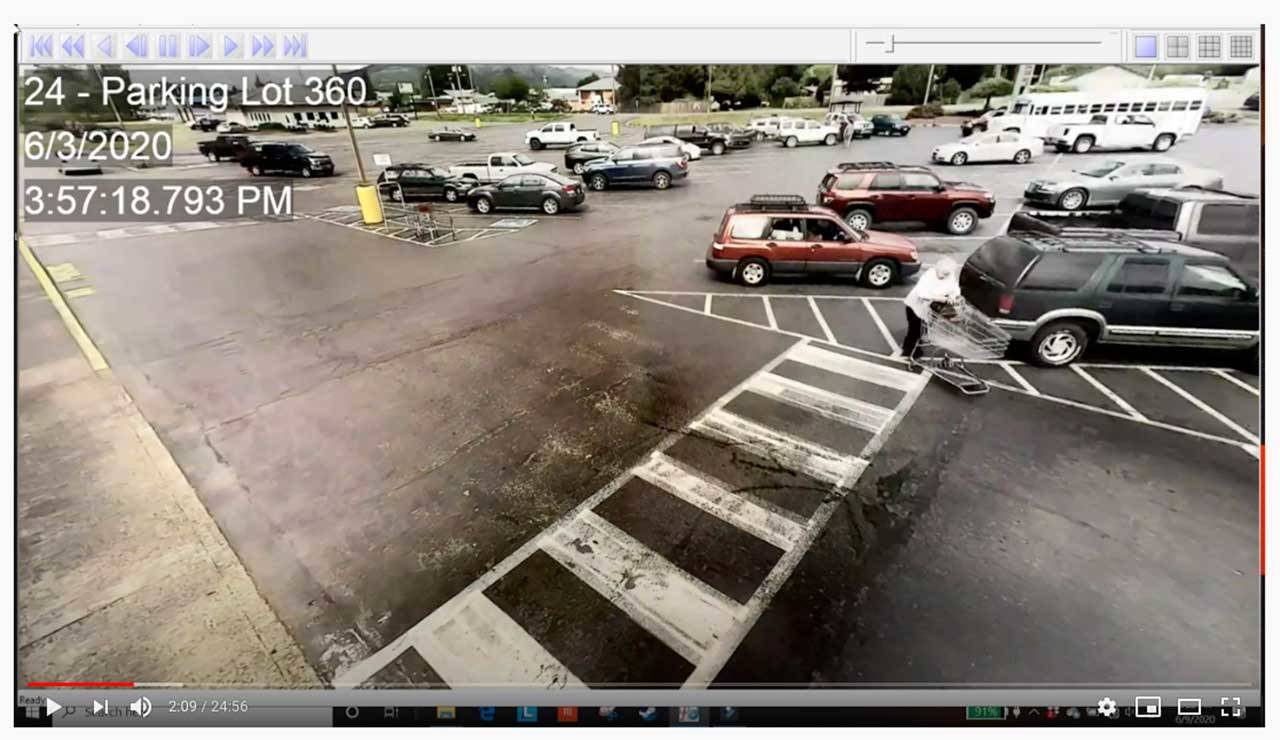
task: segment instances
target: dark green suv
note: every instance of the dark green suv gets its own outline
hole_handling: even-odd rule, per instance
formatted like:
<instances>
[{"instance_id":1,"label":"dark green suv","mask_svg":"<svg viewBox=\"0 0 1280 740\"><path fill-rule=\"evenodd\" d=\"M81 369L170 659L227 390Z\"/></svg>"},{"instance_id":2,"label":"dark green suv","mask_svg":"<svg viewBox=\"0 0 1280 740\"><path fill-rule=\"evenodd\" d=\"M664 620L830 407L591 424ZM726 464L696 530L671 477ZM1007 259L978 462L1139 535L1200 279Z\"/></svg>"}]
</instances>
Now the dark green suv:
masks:
<instances>
[{"instance_id":1,"label":"dark green suv","mask_svg":"<svg viewBox=\"0 0 1280 740\"><path fill-rule=\"evenodd\" d=\"M1080 233L1055 235L1015 231L989 240L968 258L961 271L960 284L963 296L1018 340L1029 342L1032 360L1044 366L1066 366L1080 357L1091 343L1246 349L1255 363L1260 340L1259 296L1256 288L1247 282L1222 255L1177 243L1135 238L1129 235L1082 229Z\"/></svg>"}]
</instances>

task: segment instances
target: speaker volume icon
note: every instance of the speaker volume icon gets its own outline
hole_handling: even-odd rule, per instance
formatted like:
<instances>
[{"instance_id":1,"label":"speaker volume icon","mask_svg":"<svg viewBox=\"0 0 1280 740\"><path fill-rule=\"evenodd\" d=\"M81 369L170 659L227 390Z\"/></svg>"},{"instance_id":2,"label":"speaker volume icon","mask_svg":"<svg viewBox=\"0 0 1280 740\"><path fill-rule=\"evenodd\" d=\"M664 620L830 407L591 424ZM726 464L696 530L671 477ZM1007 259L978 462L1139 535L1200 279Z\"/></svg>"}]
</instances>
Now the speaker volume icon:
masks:
<instances>
[{"instance_id":1,"label":"speaker volume icon","mask_svg":"<svg viewBox=\"0 0 1280 740\"><path fill-rule=\"evenodd\" d=\"M152 712L152 704L148 698L144 696L129 704L129 709L136 715L145 718Z\"/></svg>"}]
</instances>

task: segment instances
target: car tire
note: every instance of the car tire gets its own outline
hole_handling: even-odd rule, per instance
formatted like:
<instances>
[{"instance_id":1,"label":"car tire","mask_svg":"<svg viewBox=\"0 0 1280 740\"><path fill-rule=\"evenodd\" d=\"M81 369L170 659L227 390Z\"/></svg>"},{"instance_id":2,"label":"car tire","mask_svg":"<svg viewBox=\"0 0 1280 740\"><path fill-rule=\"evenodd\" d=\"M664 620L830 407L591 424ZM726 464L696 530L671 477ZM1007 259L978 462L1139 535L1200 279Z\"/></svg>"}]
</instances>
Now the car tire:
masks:
<instances>
[{"instance_id":1,"label":"car tire","mask_svg":"<svg viewBox=\"0 0 1280 740\"><path fill-rule=\"evenodd\" d=\"M1088 197L1087 192L1081 188L1071 188L1064 192L1058 199L1058 207L1063 210L1068 211L1074 211L1079 210L1087 205Z\"/></svg>"},{"instance_id":2,"label":"car tire","mask_svg":"<svg viewBox=\"0 0 1280 740\"><path fill-rule=\"evenodd\" d=\"M1021 164L1026 164L1032 160L1032 152L1026 149L1022 149L1015 153L1012 161L1016 164L1023 165Z\"/></svg>"},{"instance_id":3,"label":"car tire","mask_svg":"<svg viewBox=\"0 0 1280 740\"><path fill-rule=\"evenodd\" d=\"M1018 127L1010 127L1008 128L1002 130L1002 131L1014 133L1020 133L1020 128Z\"/></svg>"},{"instance_id":4,"label":"car tire","mask_svg":"<svg viewBox=\"0 0 1280 740\"><path fill-rule=\"evenodd\" d=\"M251 168L251 173L255 176L261 177L266 175L266 172L264 168L260 166L255 166Z\"/></svg>"},{"instance_id":5,"label":"car tire","mask_svg":"<svg viewBox=\"0 0 1280 740\"><path fill-rule=\"evenodd\" d=\"M303 178L310 178L314 175L312 169L308 166L302 166L300 173Z\"/></svg>"},{"instance_id":6,"label":"car tire","mask_svg":"<svg viewBox=\"0 0 1280 740\"><path fill-rule=\"evenodd\" d=\"M870 261L863 266L860 278L861 283L866 287L879 290L889 288L898 281L898 265L895 261L884 258L877 258Z\"/></svg>"},{"instance_id":7,"label":"car tire","mask_svg":"<svg viewBox=\"0 0 1280 740\"><path fill-rule=\"evenodd\" d=\"M827 134L824 138L823 143L827 146L833 146L838 142L838 137L834 134Z\"/></svg>"},{"instance_id":8,"label":"car tire","mask_svg":"<svg viewBox=\"0 0 1280 740\"><path fill-rule=\"evenodd\" d=\"M577 138L575 143L583 143L587 142L587 139L582 137L578 137L580 138Z\"/></svg>"},{"instance_id":9,"label":"car tire","mask_svg":"<svg viewBox=\"0 0 1280 740\"><path fill-rule=\"evenodd\" d=\"M220 157L213 153L206 153L206 158L211 161L216 162L220 161Z\"/></svg>"},{"instance_id":10,"label":"car tire","mask_svg":"<svg viewBox=\"0 0 1280 740\"><path fill-rule=\"evenodd\" d=\"M544 146L540 139L534 138L529 143L531 149L536 151L541 150L545 147Z\"/></svg>"},{"instance_id":11,"label":"car tire","mask_svg":"<svg viewBox=\"0 0 1280 740\"><path fill-rule=\"evenodd\" d=\"M950 158L950 163L957 166L964 165L968 160L968 155L964 152L957 152Z\"/></svg>"},{"instance_id":12,"label":"car tire","mask_svg":"<svg viewBox=\"0 0 1280 740\"><path fill-rule=\"evenodd\" d=\"M598 191L602 191L606 189L608 185L608 180L606 176L599 173L591 175L588 179L588 186L593 190Z\"/></svg>"},{"instance_id":13,"label":"car tire","mask_svg":"<svg viewBox=\"0 0 1280 740\"><path fill-rule=\"evenodd\" d=\"M1064 367L1077 359L1083 354L1089 343L1089 335L1084 326L1077 322L1068 320L1062 320L1049 323L1037 331L1031 341L1031 356L1035 364L1047 367Z\"/></svg>"},{"instance_id":14,"label":"car tire","mask_svg":"<svg viewBox=\"0 0 1280 740\"><path fill-rule=\"evenodd\" d=\"M767 261L757 257L750 257L740 261L735 269L735 277L743 286L755 288L761 287L768 283L771 271Z\"/></svg>"},{"instance_id":15,"label":"car tire","mask_svg":"<svg viewBox=\"0 0 1280 740\"><path fill-rule=\"evenodd\" d=\"M455 203L459 200L459 194L457 190L452 188L444 190L444 197L446 202Z\"/></svg>"},{"instance_id":16,"label":"car tire","mask_svg":"<svg viewBox=\"0 0 1280 740\"><path fill-rule=\"evenodd\" d=\"M1073 143L1072 150L1075 153L1082 154L1091 151L1095 142L1094 136L1085 135L1077 138Z\"/></svg>"},{"instance_id":17,"label":"car tire","mask_svg":"<svg viewBox=\"0 0 1280 740\"><path fill-rule=\"evenodd\" d=\"M973 232L978 224L979 218L977 211L973 207L963 206L953 210L946 220L946 229L951 235L964 236Z\"/></svg>"},{"instance_id":18,"label":"car tire","mask_svg":"<svg viewBox=\"0 0 1280 740\"><path fill-rule=\"evenodd\" d=\"M845 212L843 217L846 223L853 228L861 231L865 231L869 230L874 221L871 211L864 208L859 208L855 207L849 209Z\"/></svg>"},{"instance_id":19,"label":"car tire","mask_svg":"<svg viewBox=\"0 0 1280 740\"><path fill-rule=\"evenodd\" d=\"M1172 146L1174 142L1174 135L1165 133L1158 136L1153 143L1153 150L1157 152L1164 152L1169 150Z\"/></svg>"},{"instance_id":20,"label":"car tire","mask_svg":"<svg viewBox=\"0 0 1280 740\"><path fill-rule=\"evenodd\" d=\"M725 145L721 142L716 141L711 145L710 150L713 155L719 156L724 154L726 149Z\"/></svg>"},{"instance_id":21,"label":"car tire","mask_svg":"<svg viewBox=\"0 0 1280 740\"><path fill-rule=\"evenodd\" d=\"M473 207L478 213L485 214L491 213L493 209L493 203L491 199L482 195L481 197L477 198Z\"/></svg>"},{"instance_id":22,"label":"car tire","mask_svg":"<svg viewBox=\"0 0 1280 740\"><path fill-rule=\"evenodd\" d=\"M389 198L393 201L398 203L403 202L404 199L402 190L398 188L396 189L389 189Z\"/></svg>"},{"instance_id":23,"label":"car tire","mask_svg":"<svg viewBox=\"0 0 1280 740\"><path fill-rule=\"evenodd\" d=\"M794 136L789 136L785 141L785 146L788 148L794 148L798 146L798 139Z\"/></svg>"},{"instance_id":24,"label":"car tire","mask_svg":"<svg viewBox=\"0 0 1280 740\"><path fill-rule=\"evenodd\" d=\"M659 190L664 190L670 187L672 181L669 173L665 172L658 172L653 175L652 182L654 187Z\"/></svg>"},{"instance_id":25,"label":"car tire","mask_svg":"<svg viewBox=\"0 0 1280 740\"><path fill-rule=\"evenodd\" d=\"M584 163L580 162L577 162L572 165L572 169L573 173L579 175L583 174L585 167Z\"/></svg>"},{"instance_id":26,"label":"car tire","mask_svg":"<svg viewBox=\"0 0 1280 740\"><path fill-rule=\"evenodd\" d=\"M760 142L764 141L765 137L764 132L756 132L754 137L756 142Z\"/></svg>"},{"instance_id":27,"label":"car tire","mask_svg":"<svg viewBox=\"0 0 1280 740\"><path fill-rule=\"evenodd\" d=\"M559 213L560 209L560 202L554 197L548 196L542 202L542 212L548 215L555 215Z\"/></svg>"}]
</instances>

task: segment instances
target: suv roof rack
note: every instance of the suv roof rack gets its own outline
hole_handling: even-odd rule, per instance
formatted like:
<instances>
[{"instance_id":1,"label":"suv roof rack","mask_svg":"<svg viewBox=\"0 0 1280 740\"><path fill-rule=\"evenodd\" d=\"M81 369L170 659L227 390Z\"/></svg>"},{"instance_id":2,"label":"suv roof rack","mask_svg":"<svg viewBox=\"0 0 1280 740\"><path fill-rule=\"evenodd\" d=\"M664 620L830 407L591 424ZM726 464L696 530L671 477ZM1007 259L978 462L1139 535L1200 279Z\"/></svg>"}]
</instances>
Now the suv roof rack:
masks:
<instances>
[{"instance_id":1,"label":"suv roof rack","mask_svg":"<svg viewBox=\"0 0 1280 740\"><path fill-rule=\"evenodd\" d=\"M891 162L883 161L867 161L863 162L844 162L840 163L836 166L836 170L845 171L874 170L893 169L897 169L897 165Z\"/></svg>"},{"instance_id":2,"label":"suv roof rack","mask_svg":"<svg viewBox=\"0 0 1280 740\"><path fill-rule=\"evenodd\" d=\"M1177 236L1173 232L1156 231L1140 234L1129 230L1080 227L1059 227L1018 211L1010 220L1007 235L1037 246L1067 251L1136 251L1149 254L1157 254L1177 250L1179 245L1166 243Z\"/></svg>"},{"instance_id":3,"label":"suv roof rack","mask_svg":"<svg viewBox=\"0 0 1280 740\"><path fill-rule=\"evenodd\" d=\"M810 205L803 196L792 194L759 194L751 197L749 202L735 205L735 209L742 210L783 210L804 211L809 209Z\"/></svg>"}]
</instances>

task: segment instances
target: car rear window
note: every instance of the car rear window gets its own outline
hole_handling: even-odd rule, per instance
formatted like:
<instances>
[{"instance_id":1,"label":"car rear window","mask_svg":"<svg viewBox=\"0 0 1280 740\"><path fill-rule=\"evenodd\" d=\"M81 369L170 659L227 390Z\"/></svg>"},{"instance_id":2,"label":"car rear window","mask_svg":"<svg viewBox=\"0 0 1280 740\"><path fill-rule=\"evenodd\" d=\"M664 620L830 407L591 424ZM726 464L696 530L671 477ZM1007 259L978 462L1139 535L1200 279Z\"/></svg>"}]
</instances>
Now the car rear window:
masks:
<instances>
[{"instance_id":1,"label":"car rear window","mask_svg":"<svg viewBox=\"0 0 1280 740\"><path fill-rule=\"evenodd\" d=\"M1176 230L1179 207L1178 203L1167 198L1155 197L1142 192L1131 194L1122 199L1119 209L1126 223L1132 228L1163 230Z\"/></svg>"},{"instance_id":2,"label":"car rear window","mask_svg":"<svg viewBox=\"0 0 1280 740\"><path fill-rule=\"evenodd\" d=\"M1009 286L1014 285L1027 267L1041 253L1016 239L1004 237L997 237L985 243L966 260L966 264L973 267L989 277Z\"/></svg>"},{"instance_id":3,"label":"car rear window","mask_svg":"<svg viewBox=\"0 0 1280 740\"><path fill-rule=\"evenodd\" d=\"M1220 204L1206 204L1202 210L1198 229L1198 233L1212 235L1251 236L1259 234L1259 210L1257 204L1236 204L1222 203Z\"/></svg>"},{"instance_id":4,"label":"car rear window","mask_svg":"<svg viewBox=\"0 0 1280 740\"><path fill-rule=\"evenodd\" d=\"M754 215L739 215L733 219L730 230L730 237L738 239L763 239L766 230L769 226L771 221L770 216Z\"/></svg>"},{"instance_id":5,"label":"car rear window","mask_svg":"<svg viewBox=\"0 0 1280 740\"><path fill-rule=\"evenodd\" d=\"M1047 253L1037 261L1019 287L1025 289L1055 291L1074 291L1083 288L1105 259L1105 255L1093 253Z\"/></svg>"}]
</instances>

